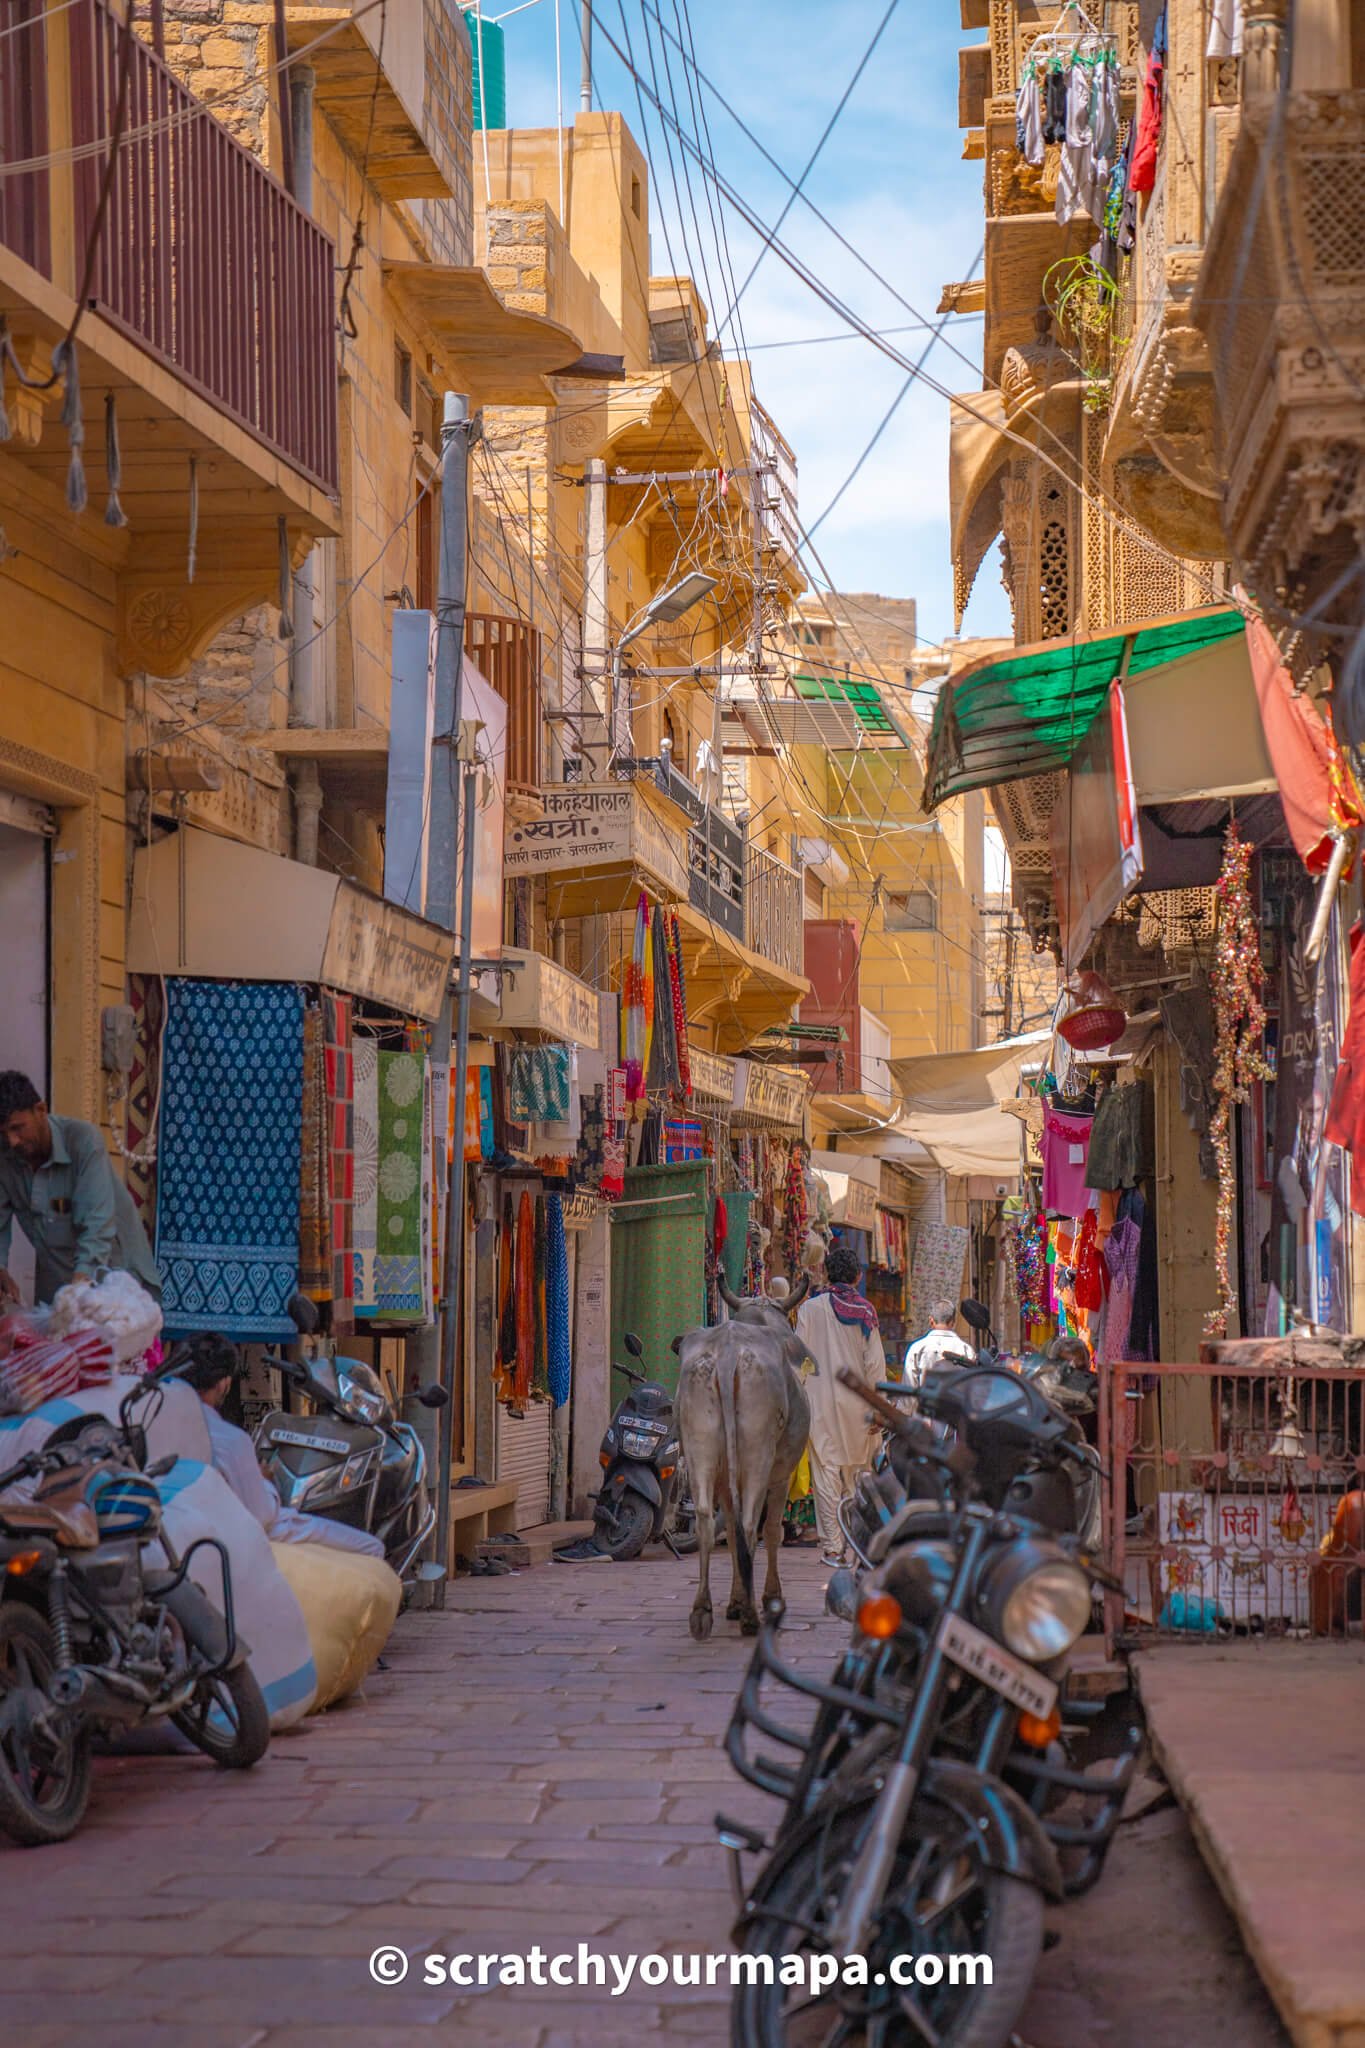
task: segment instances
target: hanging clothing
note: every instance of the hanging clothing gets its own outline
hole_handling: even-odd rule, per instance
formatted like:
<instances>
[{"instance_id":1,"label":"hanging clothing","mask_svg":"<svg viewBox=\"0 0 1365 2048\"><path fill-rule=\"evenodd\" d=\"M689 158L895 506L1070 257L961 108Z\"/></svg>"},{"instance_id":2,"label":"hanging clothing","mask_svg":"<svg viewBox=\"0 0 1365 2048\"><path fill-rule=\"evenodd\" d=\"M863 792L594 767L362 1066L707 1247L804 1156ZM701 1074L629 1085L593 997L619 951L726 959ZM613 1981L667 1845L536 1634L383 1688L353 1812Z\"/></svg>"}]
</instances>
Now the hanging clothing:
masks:
<instances>
[{"instance_id":1,"label":"hanging clothing","mask_svg":"<svg viewBox=\"0 0 1365 2048\"><path fill-rule=\"evenodd\" d=\"M568 1401L572 1377L568 1267L562 1200L556 1193L545 1196L547 1254L546 1265L546 1302L549 1393L554 1406L560 1408Z\"/></svg>"},{"instance_id":2,"label":"hanging clothing","mask_svg":"<svg viewBox=\"0 0 1365 2048\"><path fill-rule=\"evenodd\" d=\"M516 1233L514 1290L515 1350L514 1399L523 1404L531 1395L535 1366L536 1321L535 1308L536 1280L536 1256L534 1208L529 1191L523 1191L518 1209Z\"/></svg>"},{"instance_id":3,"label":"hanging clothing","mask_svg":"<svg viewBox=\"0 0 1365 2048\"><path fill-rule=\"evenodd\" d=\"M1069 1115L1049 1107L1045 1111L1042 1143L1043 1171L1042 1201L1045 1210L1070 1218L1080 1216L1087 1206L1086 1167L1093 1120L1090 1116Z\"/></svg>"},{"instance_id":4,"label":"hanging clothing","mask_svg":"<svg viewBox=\"0 0 1365 2048\"><path fill-rule=\"evenodd\" d=\"M1024 160L1034 166L1040 165L1044 158L1043 111L1037 74L1033 65L1025 65L1016 97L1016 145Z\"/></svg>"},{"instance_id":5,"label":"hanging clothing","mask_svg":"<svg viewBox=\"0 0 1365 2048\"><path fill-rule=\"evenodd\" d=\"M1164 8L1155 28L1142 93L1130 162L1129 187L1135 193L1150 192L1154 186L1164 110L1164 79L1166 48L1166 14Z\"/></svg>"},{"instance_id":6,"label":"hanging clothing","mask_svg":"<svg viewBox=\"0 0 1365 2048\"><path fill-rule=\"evenodd\" d=\"M243 1341L261 1342L297 1334L285 1306L297 1287L303 1086L303 993L293 984L223 982L173 979L168 982L169 1011L164 1041L158 1177L157 1261L165 1280L163 1307L167 1331L176 1336L211 1331ZM128 1230L142 1231L127 1197Z\"/></svg>"},{"instance_id":7,"label":"hanging clothing","mask_svg":"<svg viewBox=\"0 0 1365 2048\"><path fill-rule=\"evenodd\" d=\"M1324 1134L1328 1142L1346 1149L1352 1158L1351 1207L1356 1214L1365 1214L1365 928L1358 920L1350 933L1349 1014L1344 1034Z\"/></svg>"},{"instance_id":8,"label":"hanging clothing","mask_svg":"<svg viewBox=\"0 0 1365 2048\"><path fill-rule=\"evenodd\" d=\"M1044 143L1061 144L1066 138L1069 87L1067 71L1055 60L1047 66L1042 88L1043 103L1042 136Z\"/></svg>"},{"instance_id":9,"label":"hanging clothing","mask_svg":"<svg viewBox=\"0 0 1365 2048\"><path fill-rule=\"evenodd\" d=\"M318 1304L330 1301L332 1285L327 1188L328 1127L325 1078L324 1023L320 1006L310 1004L305 1008L303 1023L303 1075L301 1149L299 1290Z\"/></svg>"},{"instance_id":10,"label":"hanging clothing","mask_svg":"<svg viewBox=\"0 0 1365 2048\"><path fill-rule=\"evenodd\" d=\"M1209 33L1205 53L1209 60L1218 60L1240 56L1242 52L1244 16L1243 0L1211 0Z\"/></svg>"},{"instance_id":11,"label":"hanging clothing","mask_svg":"<svg viewBox=\"0 0 1365 2048\"><path fill-rule=\"evenodd\" d=\"M1133 1284L1132 1316L1125 1350L1128 1360L1151 1361L1159 1357L1159 1267L1155 1211L1138 1189L1125 1193L1120 1206L1120 1217L1115 1229L1126 1219L1136 1222L1140 1232L1137 1269Z\"/></svg>"},{"instance_id":12,"label":"hanging clothing","mask_svg":"<svg viewBox=\"0 0 1365 2048\"><path fill-rule=\"evenodd\" d=\"M324 991L322 997L324 1052L324 1082L328 1131L327 1177L328 1235L332 1267L331 1331L334 1336L349 1335L354 1329L355 1270L353 1228L355 1157L352 1022L352 998Z\"/></svg>"},{"instance_id":13,"label":"hanging clothing","mask_svg":"<svg viewBox=\"0 0 1365 2048\"><path fill-rule=\"evenodd\" d=\"M869 1462L877 1435L861 1398L840 1384L837 1375L846 1367L871 1388L885 1373L884 1359L873 1310L870 1328L857 1319L843 1319L830 1292L805 1300L797 1314L796 1328L812 1364L803 1381L811 1409L810 1461L821 1549L829 1557L842 1556L845 1542L836 1517L839 1500L850 1490L859 1470Z\"/></svg>"},{"instance_id":14,"label":"hanging clothing","mask_svg":"<svg viewBox=\"0 0 1365 2048\"><path fill-rule=\"evenodd\" d=\"M622 1046L626 1078L626 1101L631 1105L644 1101L648 1058L648 1030L652 1005L652 988L648 970L652 958L648 898L643 891L638 900L630 960L626 966L622 996Z\"/></svg>"},{"instance_id":15,"label":"hanging clothing","mask_svg":"<svg viewBox=\"0 0 1365 2048\"><path fill-rule=\"evenodd\" d=\"M510 1054L508 1078L508 1112L513 1121L526 1124L566 1121L571 1114L571 1069L570 1048L566 1045L515 1047Z\"/></svg>"},{"instance_id":16,"label":"hanging clothing","mask_svg":"<svg viewBox=\"0 0 1365 2048\"><path fill-rule=\"evenodd\" d=\"M1144 1150L1144 1098L1140 1083L1111 1086L1101 1098L1093 1120L1085 1174L1086 1186L1093 1190L1111 1190L1135 1186L1149 1169Z\"/></svg>"}]
</instances>

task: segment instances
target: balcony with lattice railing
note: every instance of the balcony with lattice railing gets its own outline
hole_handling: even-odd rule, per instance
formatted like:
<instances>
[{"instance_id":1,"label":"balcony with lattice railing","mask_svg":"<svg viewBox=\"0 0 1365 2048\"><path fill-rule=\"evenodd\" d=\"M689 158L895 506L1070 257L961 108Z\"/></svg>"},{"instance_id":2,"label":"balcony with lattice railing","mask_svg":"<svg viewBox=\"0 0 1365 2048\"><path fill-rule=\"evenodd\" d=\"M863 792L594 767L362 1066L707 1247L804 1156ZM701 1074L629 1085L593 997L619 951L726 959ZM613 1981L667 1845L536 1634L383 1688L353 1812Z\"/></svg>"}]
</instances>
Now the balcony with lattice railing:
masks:
<instances>
[{"instance_id":1,"label":"balcony with lattice railing","mask_svg":"<svg viewBox=\"0 0 1365 2048\"><path fill-rule=\"evenodd\" d=\"M752 844L746 848L745 922L748 949L791 974L804 975L803 878L800 871Z\"/></svg>"}]
</instances>

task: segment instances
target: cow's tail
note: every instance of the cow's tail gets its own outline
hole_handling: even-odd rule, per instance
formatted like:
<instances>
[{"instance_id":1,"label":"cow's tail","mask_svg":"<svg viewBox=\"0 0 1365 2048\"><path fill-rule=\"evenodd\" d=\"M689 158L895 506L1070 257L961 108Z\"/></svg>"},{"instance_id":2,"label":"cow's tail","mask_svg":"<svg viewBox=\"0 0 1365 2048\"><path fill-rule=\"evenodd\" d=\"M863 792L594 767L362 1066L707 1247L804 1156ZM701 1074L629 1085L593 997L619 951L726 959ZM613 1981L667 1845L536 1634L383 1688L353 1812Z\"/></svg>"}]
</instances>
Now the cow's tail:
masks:
<instances>
[{"instance_id":1,"label":"cow's tail","mask_svg":"<svg viewBox=\"0 0 1365 2048\"><path fill-rule=\"evenodd\" d=\"M744 1354L738 1353L718 1374L732 1515L730 1539L734 1547L740 1583L746 1605L753 1607L753 1554L745 1527L745 1505L742 1493L742 1475L738 1453L738 1398Z\"/></svg>"}]
</instances>

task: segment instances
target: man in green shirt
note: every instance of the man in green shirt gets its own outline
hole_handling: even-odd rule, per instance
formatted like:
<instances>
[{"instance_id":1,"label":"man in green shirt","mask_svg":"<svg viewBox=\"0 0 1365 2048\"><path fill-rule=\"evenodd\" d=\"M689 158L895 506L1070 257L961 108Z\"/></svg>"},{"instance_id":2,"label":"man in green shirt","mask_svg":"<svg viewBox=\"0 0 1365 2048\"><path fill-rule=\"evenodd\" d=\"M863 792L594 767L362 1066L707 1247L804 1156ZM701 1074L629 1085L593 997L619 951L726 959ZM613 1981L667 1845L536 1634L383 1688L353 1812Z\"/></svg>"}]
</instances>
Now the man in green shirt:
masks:
<instances>
[{"instance_id":1,"label":"man in green shirt","mask_svg":"<svg viewBox=\"0 0 1365 2048\"><path fill-rule=\"evenodd\" d=\"M159 1300L162 1282L132 1198L115 1175L103 1138L95 1124L51 1113L30 1080L19 1071L0 1071L0 1304L18 1299L18 1289L6 1267L15 1220L32 1246L36 1257L36 1300L50 1302L59 1288L75 1280L93 1278L98 1267L127 1270Z\"/></svg>"}]
</instances>

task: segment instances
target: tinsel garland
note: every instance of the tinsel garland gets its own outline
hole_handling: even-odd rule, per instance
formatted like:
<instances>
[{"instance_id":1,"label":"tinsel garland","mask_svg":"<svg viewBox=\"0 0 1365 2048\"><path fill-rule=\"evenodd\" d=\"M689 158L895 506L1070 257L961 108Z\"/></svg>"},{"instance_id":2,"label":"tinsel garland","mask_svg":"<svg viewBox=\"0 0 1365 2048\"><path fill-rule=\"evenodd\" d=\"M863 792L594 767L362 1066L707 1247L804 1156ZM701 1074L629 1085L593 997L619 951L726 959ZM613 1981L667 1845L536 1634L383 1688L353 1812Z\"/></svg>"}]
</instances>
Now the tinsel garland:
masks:
<instances>
[{"instance_id":1,"label":"tinsel garland","mask_svg":"<svg viewBox=\"0 0 1365 2048\"><path fill-rule=\"evenodd\" d=\"M1208 1131L1216 1158L1218 1184L1214 1250L1218 1302L1205 1319L1206 1334L1216 1337L1226 1336L1229 1312L1237 1303L1229 1267L1229 1243L1236 1196L1232 1117L1234 1105L1245 1101L1254 1080L1273 1078L1263 1055L1265 1013L1259 992L1263 977L1259 934L1250 899L1249 866L1252 848L1238 837L1235 822L1228 823L1222 870L1217 884L1218 912L1210 986L1215 1025L1214 1108Z\"/></svg>"}]
</instances>

